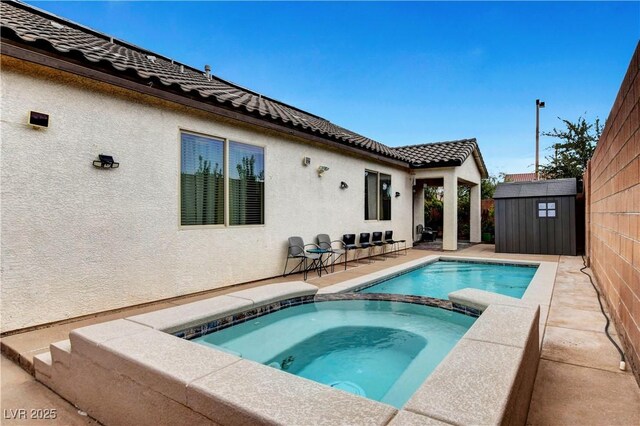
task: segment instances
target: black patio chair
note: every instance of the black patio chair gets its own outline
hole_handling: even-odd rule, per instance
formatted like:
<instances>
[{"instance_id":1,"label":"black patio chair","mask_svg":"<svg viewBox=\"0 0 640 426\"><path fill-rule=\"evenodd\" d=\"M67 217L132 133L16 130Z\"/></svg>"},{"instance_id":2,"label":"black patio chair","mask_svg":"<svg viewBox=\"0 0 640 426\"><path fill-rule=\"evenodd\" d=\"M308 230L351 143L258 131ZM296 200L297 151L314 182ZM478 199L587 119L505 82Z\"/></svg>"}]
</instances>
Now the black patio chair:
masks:
<instances>
[{"instance_id":1,"label":"black patio chair","mask_svg":"<svg viewBox=\"0 0 640 426\"><path fill-rule=\"evenodd\" d=\"M371 257L372 250L374 246L370 241L370 238L371 234L369 233L360 233L359 240L359 248L368 250L368 256L369 262L367 263L372 263L372 255Z\"/></svg>"},{"instance_id":2,"label":"black patio chair","mask_svg":"<svg viewBox=\"0 0 640 426\"><path fill-rule=\"evenodd\" d=\"M400 244L403 244L405 256L407 254L406 241L407 240L394 240L393 237L393 231L385 231L385 235L384 240L386 243L392 245L392 251L395 245L396 249L397 247L396 252L399 252L400 248Z\"/></svg>"},{"instance_id":3,"label":"black patio chair","mask_svg":"<svg viewBox=\"0 0 640 426\"><path fill-rule=\"evenodd\" d=\"M386 242L382 240L382 232L373 232L372 237L371 244L376 247L380 247L381 248L380 252L381 258L382 260L386 260L385 256L386 254L386 248L387 244Z\"/></svg>"},{"instance_id":4,"label":"black patio chair","mask_svg":"<svg viewBox=\"0 0 640 426\"><path fill-rule=\"evenodd\" d=\"M320 248L315 244L304 244L302 237L288 237L288 250L287 257L283 273L283 278L295 272L303 272L304 280L306 280L308 275L308 270L317 269L322 266L321 261L321 254L307 252L307 247ZM288 259L296 259L300 262L287 274ZM308 264L309 260L312 263Z\"/></svg>"},{"instance_id":5,"label":"black patio chair","mask_svg":"<svg viewBox=\"0 0 640 426\"><path fill-rule=\"evenodd\" d=\"M332 260L331 265L332 273L334 270L334 266L337 260L346 255L345 243L341 240L332 240L328 234L318 234L317 237L318 247L329 251L331 255ZM333 247L334 242L342 245L342 248L337 249ZM345 271L346 269L346 256L345 258Z\"/></svg>"},{"instance_id":6,"label":"black patio chair","mask_svg":"<svg viewBox=\"0 0 640 426\"><path fill-rule=\"evenodd\" d=\"M436 237L436 235L434 231L429 227L425 228L423 225L419 224L416 228L417 233L419 236L419 242L422 242L435 241Z\"/></svg>"},{"instance_id":7,"label":"black patio chair","mask_svg":"<svg viewBox=\"0 0 640 426\"><path fill-rule=\"evenodd\" d=\"M359 257L359 250L362 248L355 243L356 238L356 234L344 234L342 238L343 246L345 253L345 270L347 269L348 255L349 251L354 251L354 261L358 263Z\"/></svg>"}]
</instances>

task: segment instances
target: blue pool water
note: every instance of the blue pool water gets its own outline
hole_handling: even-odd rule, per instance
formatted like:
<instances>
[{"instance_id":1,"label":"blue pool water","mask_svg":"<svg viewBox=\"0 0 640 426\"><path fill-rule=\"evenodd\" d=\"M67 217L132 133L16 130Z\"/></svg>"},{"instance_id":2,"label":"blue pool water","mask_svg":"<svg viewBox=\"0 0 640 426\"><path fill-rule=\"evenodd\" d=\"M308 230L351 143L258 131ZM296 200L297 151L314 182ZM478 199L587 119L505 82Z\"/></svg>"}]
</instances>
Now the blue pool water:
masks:
<instances>
[{"instance_id":1,"label":"blue pool water","mask_svg":"<svg viewBox=\"0 0 640 426\"><path fill-rule=\"evenodd\" d=\"M518 266L498 264L446 261L437 261L408 273L395 277L359 291L363 293L383 293L427 296L442 299L447 299L450 292L466 288L474 288L497 293L517 298L521 298L537 270L537 266Z\"/></svg>"},{"instance_id":2,"label":"blue pool water","mask_svg":"<svg viewBox=\"0 0 640 426\"><path fill-rule=\"evenodd\" d=\"M400 408L453 347L474 322L475 318L437 308L399 302L348 300L304 304L282 310L194 339L198 343L229 351L244 357L320 383L386 403Z\"/></svg>"}]
</instances>

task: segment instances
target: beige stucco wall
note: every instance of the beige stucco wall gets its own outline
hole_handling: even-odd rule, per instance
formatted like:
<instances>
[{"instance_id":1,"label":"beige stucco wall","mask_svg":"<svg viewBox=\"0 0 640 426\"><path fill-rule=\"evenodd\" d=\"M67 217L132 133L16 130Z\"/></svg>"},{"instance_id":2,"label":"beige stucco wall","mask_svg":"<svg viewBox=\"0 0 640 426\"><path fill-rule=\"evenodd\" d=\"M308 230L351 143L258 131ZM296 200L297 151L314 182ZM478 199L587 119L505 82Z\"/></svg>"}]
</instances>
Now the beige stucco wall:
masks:
<instances>
[{"instance_id":1,"label":"beige stucco wall","mask_svg":"<svg viewBox=\"0 0 640 426\"><path fill-rule=\"evenodd\" d=\"M335 240L345 233L394 229L394 238L412 239L412 178L403 170L297 141L277 134L222 121L215 116L160 102L63 73L2 58L1 203L2 332L10 330L282 274L288 236L299 235L311 243L317 233L329 233ZM266 146L265 226L186 229L179 227L179 132L180 128ZM392 222L364 221L364 168L392 174L392 190L402 195L392 199ZM25 124L30 109L50 114L50 129L36 130ZM99 153L112 154L121 166L116 170L98 170L91 165ZM320 164L331 168L320 179L315 170ZM311 157L311 167L302 167L302 156ZM341 180L349 184L347 191L339 188Z\"/></svg>"}]
</instances>

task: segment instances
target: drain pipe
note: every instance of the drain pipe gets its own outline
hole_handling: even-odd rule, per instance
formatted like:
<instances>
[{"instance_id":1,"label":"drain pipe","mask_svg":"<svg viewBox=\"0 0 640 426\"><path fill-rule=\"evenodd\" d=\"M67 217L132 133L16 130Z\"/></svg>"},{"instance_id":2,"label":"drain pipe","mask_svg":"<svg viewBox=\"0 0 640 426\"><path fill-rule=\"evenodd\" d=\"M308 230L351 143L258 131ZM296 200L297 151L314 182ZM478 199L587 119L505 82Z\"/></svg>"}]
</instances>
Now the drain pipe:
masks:
<instances>
[{"instance_id":1,"label":"drain pipe","mask_svg":"<svg viewBox=\"0 0 640 426\"><path fill-rule=\"evenodd\" d=\"M626 371L626 366L625 357L624 353L620 347L613 339L609 333L608 329L610 324L609 318L605 312L603 305L601 301L600 293L595 285L591 275L584 271L587 269L586 261L584 255L582 257L584 267L579 270L584 274L589 277L590 282L596 292L600 308L602 313L606 320L605 331L606 336L611 342L617 350L621 358L619 366L619 370Z\"/></svg>"}]
</instances>

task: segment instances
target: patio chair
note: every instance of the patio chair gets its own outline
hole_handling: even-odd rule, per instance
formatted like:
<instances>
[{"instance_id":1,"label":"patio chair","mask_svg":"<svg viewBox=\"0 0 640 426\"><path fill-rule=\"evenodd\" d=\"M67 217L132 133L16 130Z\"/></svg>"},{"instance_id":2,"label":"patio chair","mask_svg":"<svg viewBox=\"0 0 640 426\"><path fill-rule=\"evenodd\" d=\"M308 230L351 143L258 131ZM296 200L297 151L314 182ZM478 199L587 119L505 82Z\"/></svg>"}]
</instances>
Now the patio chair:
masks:
<instances>
[{"instance_id":1,"label":"patio chair","mask_svg":"<svg viewBox=\"0 0 640 426\"><path fill-rule=\"evenodd\" d=\"M331 265L332 273L334 270L334 266L337 260L341 257L345 256L346 252L345 245L344 241L340 240L332 240L328 234L317 234L318 247L330 251L332 260ZM337 249L333 248L333 243L337 243L341 244L343 248L339 248ZM346 269L346 257L345 259L345 271Z\"/></svg>"},{"instance_id":2,"label":"patio chair","mask_svg":"<svg viewBox=\"0 0 640 426\"><path fill-rule=\"evenodd\" d=\"M429 227L424 227L423 225L419 224L416 228L417 233L419 236L419 242L431 241L435 241L436 237L436 235L434 231Z\"/></svg>"},{"instance_id":3,"label":"patio chair","mask_svg":"<svg viewBox=\"0 0 640 426\"><path fill-rule=\"evenodd\" d=\"M374 246L370 241L370 238L371 234L369 233L360 233L359 240L359 248L368 250L368 256L369 262L367 263L372 263L372 255L371 257L372 250Z\"/></svg>"},{"instance_id":4,"label":"patio chair","mask_svg":"<svg viewBox=\"0 0 640 426\"><path fill-rule=\"evenodd\" d=\"M322 266L321 263L321 254L307 252L307 247L320 248L315 244L304 244L302 237L288 237L288 250L287 257L283 273L283 278L295 272L303 272L304 280L306 280L308 275L308 270L317 269ZM286 273L289 259L298 259L298 264L288 273ZM310 265L307 263L311 261Z\"/></svg>"},{"instance_id":5,"label":"patio chair","mask_svg":"<svg viewBox=\"0 0 640 426\"><path fill-rule=\"evenodd\" d=\"M406 240L402 239L403 240L394 240L393 237L393 231L385 231L385 237L384 239L387 243L392 245L392 251L394 244L397 248L396 251L400 251L400 244L403 244L403 249L406 256L407 254Z\"/></svg>"},{"instance_id":6,"label":"patio chair","mask_svg":"<svg viewBox=\"0 0 640 426\"><path fill-rule=\"evenodd\" d=\"M342 238L343 246L345 253L345 271L347 267L348 257L349 251L354 251L354 259L357 263L359 259L358 253L361 248L355 242L356 238L356 234L344 234Z\"/></svg>"},{"instance_id":7,"label":"patio chair","mask_svg":"<svg viewBox=\"0 0 640 426\"><path fill-rule=\"evenodd\" d=\"M386 260L385 256L387 243L386 242L382 240L382 232L373 232L372 237L371 244L376 247L380 247L381 249L380 255L382 260Z\"/></svg>"}]
</instances>

